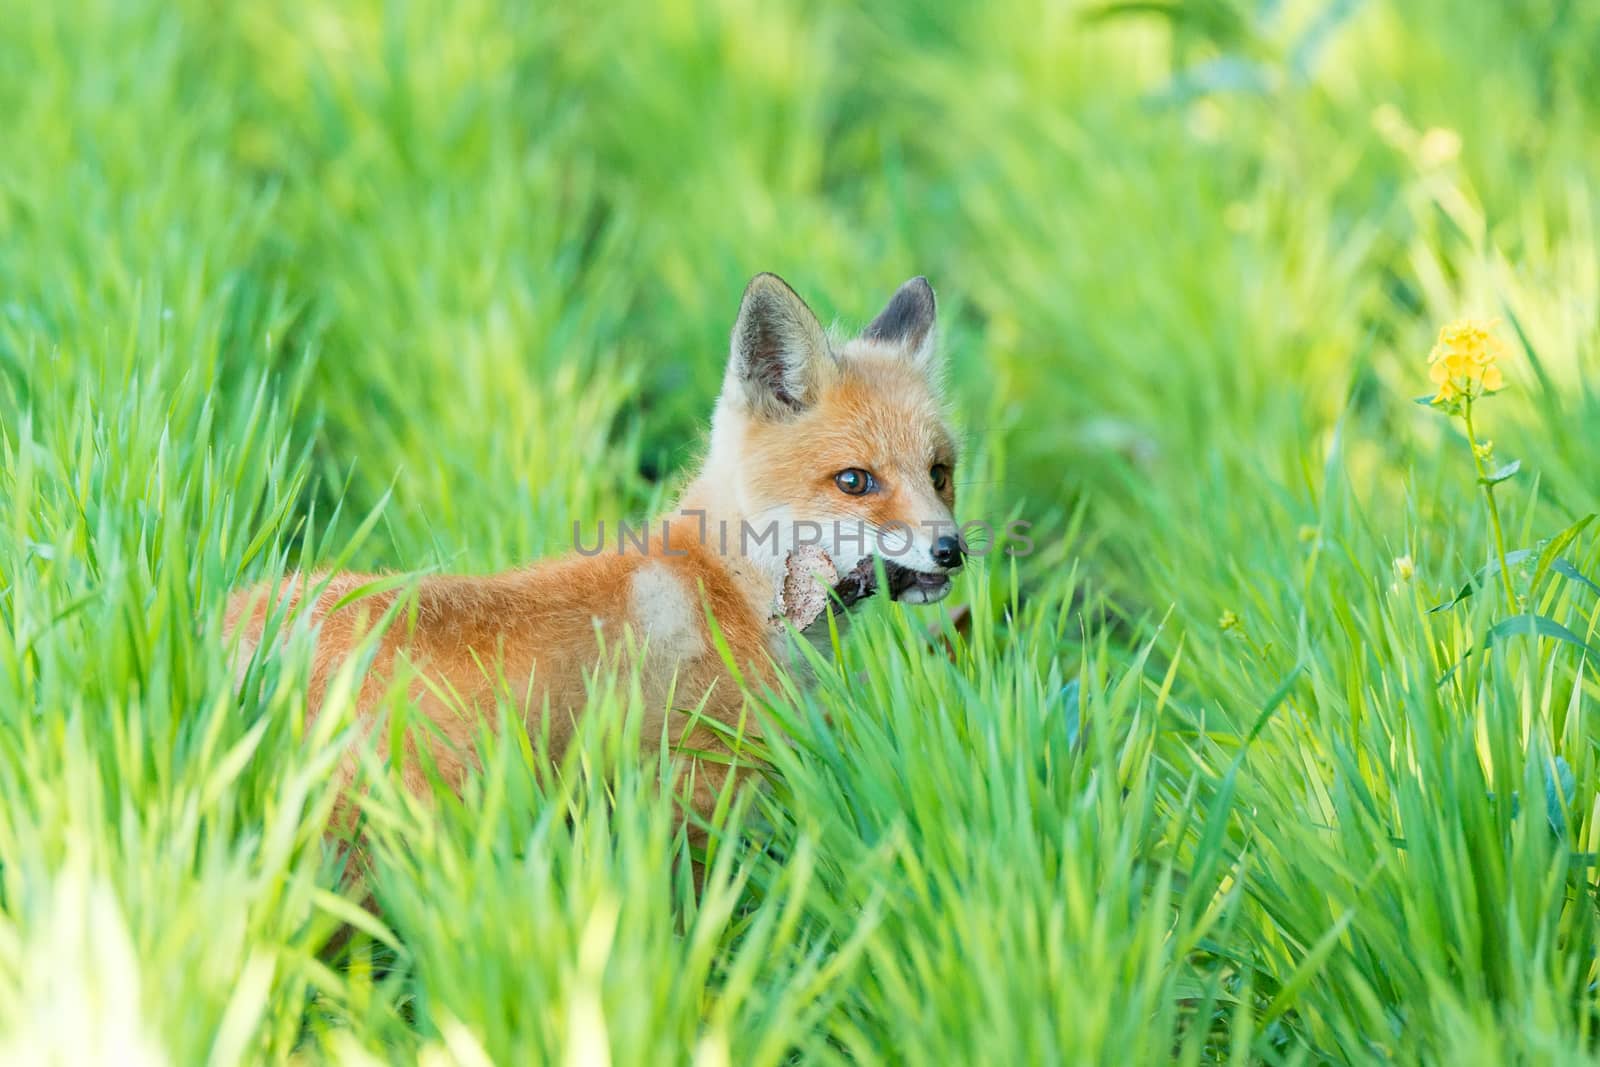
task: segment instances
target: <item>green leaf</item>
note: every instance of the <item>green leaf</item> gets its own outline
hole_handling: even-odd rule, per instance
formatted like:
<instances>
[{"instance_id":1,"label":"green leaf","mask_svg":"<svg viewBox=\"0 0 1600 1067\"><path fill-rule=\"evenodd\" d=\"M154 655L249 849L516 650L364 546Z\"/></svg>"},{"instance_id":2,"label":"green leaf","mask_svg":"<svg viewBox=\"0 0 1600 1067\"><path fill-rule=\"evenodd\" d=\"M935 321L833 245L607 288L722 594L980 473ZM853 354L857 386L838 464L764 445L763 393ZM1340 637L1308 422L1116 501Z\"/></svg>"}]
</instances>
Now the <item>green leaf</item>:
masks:
<instances>
[{"instance_id":1,"label":"green leaf","mask_svg":"<svg viewBox=\"0 0 1600 1067\"><path fill-rule=\"evenodd\" d=\"M1478 480L1480 484L1486 486L1492 486L1511 479L1520 469L1520 460L1511 460L1488 475Z\"/></svg>"},{"instance_id":2,"label":"green leaf","mask_svg":"<svg viewBox=\"0 0 1600 1067\"><path fill-rule=\"evenodd\" d=\"M1553 830L1560 836L1565 836L1567 831L1567 812L1576 798L1576 780L1567 759L1557 754L1544 774L1547 812L1547 817Z\"/></svg>"},{"instance_id":3,"label":"green leaf","mask_svg":"<svg viewBox=\"0 0 1600 1067\"><path fill-rule=\"evenodd\" d=\"M1506 554L1506 564L1513 567L1537 555L1538 559L1529 587L1530 594L1536 594L1548 572L1579 583L1600 595L1600 584L1583 574L1569 561L1559 556L1595 517L1592 513L1535 549L1518 549ZM1430 615L1446 611L1474 595L1477 590L1499 573L1501 561L1494 559L1468 579L1451 599L1427 610Z\"/></svg>"},{"instance_id":4,"label":"green leaf","mask_svg":"<svg viewBox=\"0 0 1600 1067\"><path fill-rule=\"evenodd\" d=\"M1258 716L1249 733L1237 759L1242 760L1245 751L1249 745L1257 739L1277 709L1291 693L1301 673L1302 665L1296 664L1269 697Z\"/></svg>"},{"instance_id":5,"label":"green leaf","mask_svg":"<svg viewBox=\"0 0 1600 1067\"><path fill-rule=\"evenodd\" d=\"M1059 698L1066 708L1066 716L1065 729L1069 746L1075 746L1078 740L1082 723L1082 700L1080 679L1074 677L1060 691Z\"/></svg>"},{"instance_id":6,"label":"green leaf","mask_svg":"<svg viewBox=\"0 0 1600 1067\"><path fill-rule=\"evenodd\" d=\"M1560 554L1595 519L1595 513L1586 515L1551 539L1542 549L1529 587L1530 595L1536 594L1546 573L1559 561ZM1594 583L1585 578L1569 564L1568 569L1572 572L1566 577L1574 577L1594 587Z\"/></svg>"},{"instance_id":7,"label":"green leaf","mask_svg":"<svg viewBox=\"0 0 1600 1067\"><path fill-rule=\"evenodd\" d=\"M1489 628L1484 644L1486 649L1493 640L1503 637L1530 634L1550 638L1571 644L1593 655L1600 656L1600 652L1588 645L1579 635L1550 617L1532 613L1522 613L1502 620Z\"/></svg>"},{"instance_id":8,"label":"green leaf","mask_svg":"<svg viewBox=\"0 0 1600 1067\"><path fill-rule=\"evenodd\" d=\"M1576 567L1567 560L1558 558L1552 562L1550 569L1555 573L1579 583L1594 592L1600 595L1600 584L1591 579L1576 569Z\"/></svg>"},{"instance_id":9,"label":"green leaf","mask_svg":"<svg viewBox=\"0 0 1600 1067\"><path fill-rule=\"evenodd\" d=\"M1451 609L1462 601L1469 598L1486 582L1498 574L1500 569L1500 560L1493 559L1471 577L1466 582L1452 599L1429 609L1429 614L1434 614ZM1506 554L1505 562L1509 566L1513 566L1534 555L1534 549L1518 549Z\"/></svg>"},{"instance_id":10,"label":"green leaf","mask_svg":"<svg viewBox=\"0 0 1600 1067\"><path fill-rule=\"evenodd\" d=\"M1572 645L1600 661L1600 651L1587 644L1579 635L1550 617L1531 613L1522 613L1506 618L1488 628L1481 648L1488 649L1496 639L1520 635L1531 635L1549 638ZM1471 655L1470 651L1440 677L1437 684L1442 685L1452 677Z\"/></svg>"}]
</instances>

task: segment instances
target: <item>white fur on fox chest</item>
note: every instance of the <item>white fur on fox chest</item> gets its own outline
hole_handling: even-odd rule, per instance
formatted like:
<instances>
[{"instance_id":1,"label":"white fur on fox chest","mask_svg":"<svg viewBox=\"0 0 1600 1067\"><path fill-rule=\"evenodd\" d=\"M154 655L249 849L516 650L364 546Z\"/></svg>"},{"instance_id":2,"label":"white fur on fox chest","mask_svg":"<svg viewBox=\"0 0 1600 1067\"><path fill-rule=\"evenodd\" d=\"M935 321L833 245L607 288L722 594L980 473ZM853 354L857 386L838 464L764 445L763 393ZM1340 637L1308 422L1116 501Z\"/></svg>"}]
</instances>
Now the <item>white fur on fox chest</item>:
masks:
<instances>
[{"instance_id":1,"label":"white fur on fox chest","mask_svg":"<svg viewBox=\"0 0 1600 1067\"><path fill-rule=\"evenodd\" d=\"M629 600L631 621L638 636L646 642L649 656L671 662L676 662L700 656L707 651L694 600L681 580L662 564L651 562L642 566L632 577Z\"/></svg>"}]
</instances>

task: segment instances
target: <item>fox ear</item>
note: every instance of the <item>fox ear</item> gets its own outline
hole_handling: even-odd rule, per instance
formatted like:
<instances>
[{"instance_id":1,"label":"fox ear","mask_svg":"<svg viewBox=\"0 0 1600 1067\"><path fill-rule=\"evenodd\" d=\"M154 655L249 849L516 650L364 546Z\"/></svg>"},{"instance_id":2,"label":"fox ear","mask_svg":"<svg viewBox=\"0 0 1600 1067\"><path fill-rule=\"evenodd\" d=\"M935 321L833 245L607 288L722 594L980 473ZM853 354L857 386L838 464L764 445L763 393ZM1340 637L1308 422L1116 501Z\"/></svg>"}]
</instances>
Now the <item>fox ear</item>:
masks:
<instances>
[{"instance_id":1,"label":"fox ear","mask_svg":"<svg viewBox=\"0 0 1600 1067\"><path fill-rule=\"evenodd\" d=\"M732 336L728 386L737 388L754 412L780 417L803 410L816 400L824 374L833 357L825 331L810 308L781 278L767 272L755 276L746 288Z\"/></svg>"},{"instance_id":2,"label":"fox ear","mask_svg":"<svg viewBox=\"0 0 1600 1067\"><path fill-rule=\"evenodd\" d=\"M936 303L933 290L925 277L919 276L907 281L899 288L886 307L863 331L863 339L900 349L911 360L925 369L931 368L936 342Z\"/></svg>"}]
</instances>

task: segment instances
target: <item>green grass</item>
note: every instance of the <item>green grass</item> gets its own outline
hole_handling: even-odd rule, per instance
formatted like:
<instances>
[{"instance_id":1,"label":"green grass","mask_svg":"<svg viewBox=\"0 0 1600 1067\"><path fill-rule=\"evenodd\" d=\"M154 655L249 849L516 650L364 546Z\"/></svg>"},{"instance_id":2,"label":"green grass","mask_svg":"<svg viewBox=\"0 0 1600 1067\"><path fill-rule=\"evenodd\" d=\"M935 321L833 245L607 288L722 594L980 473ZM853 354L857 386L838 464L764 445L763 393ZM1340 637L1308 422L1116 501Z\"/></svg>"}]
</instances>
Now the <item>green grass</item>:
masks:
<instances>
[{"instance_id":1,"label":"green grass","mask_svg":"<svg viewBox=\"0 0 1600 1067\"><path fill-rule=\"evenodd\" d=\"M686 0L585 10L478 2L10 4L0 37L0 1061L214 1062L699 1063L1568 1062L1600 1057L1600 655L1508 627L1498 587L1436 614L1493 551L1461 425L1417 405L1438 326L1467 312L1502 317L1508 389L1478 409L1479 430L1523 469L1496 491L1511 548L1535 547L1600 507L1600 11L1569 2L803 4L782 0ZM641 699L626 673L597 685L583 736L557 765L538 736L485 737L485 770L457 797L412 798L368 766L378 920L362 913L325 838L352 678L308 727L303 629L235 695L220 621L229 589L306 565L482 572L564 548L573 526L660 507L693 463L743 282L765 268L787 276L826 318L859 326L909 274L935 281L966 446L957 482L962 517L1031 519L1038 552L977 564L957 587L977 623L953 659L928 651L919 631L937 615L875 603L816 686L768 695L760 710L785 728L765 788L727 798L698 895L660 762L634 759ZM1600 589L1522 564L1518 604L1600 650ZM1560 551L1572 570L1600 582L1600 532L1589 526Z\"/></svg>"}]
</instances>

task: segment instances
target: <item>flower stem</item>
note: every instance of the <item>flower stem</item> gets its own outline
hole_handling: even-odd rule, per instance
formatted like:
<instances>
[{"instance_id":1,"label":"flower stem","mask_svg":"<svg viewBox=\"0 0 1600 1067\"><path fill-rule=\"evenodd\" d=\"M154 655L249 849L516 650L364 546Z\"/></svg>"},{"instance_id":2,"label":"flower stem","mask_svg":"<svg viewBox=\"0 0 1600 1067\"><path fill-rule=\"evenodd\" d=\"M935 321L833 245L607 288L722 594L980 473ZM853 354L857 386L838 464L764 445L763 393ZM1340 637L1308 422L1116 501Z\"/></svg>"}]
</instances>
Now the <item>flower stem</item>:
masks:
<instances>
[{"instance_id":1,"label":"flower stem","mask_svg":"<svg viewBox=\"0 0 1600 1067\"><path fill-rule=\"evenodd\" d=\"M1494 494L1494 485L1488 482L1488 473L1479 452L1479 447L1473 424L1471 398L1467 397L1463 405L1463 415L1476 471L1485 494L1500 572L1509 610L1513 615L1517 613L1517 602L1509 571L1502 527Z\"/></svg>"}]
</instances>

